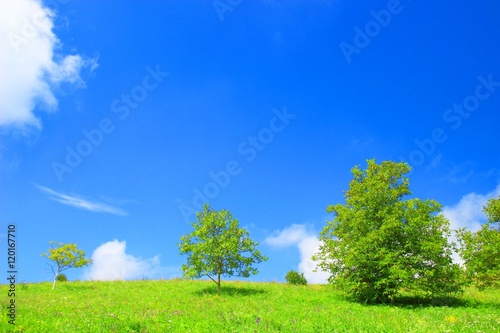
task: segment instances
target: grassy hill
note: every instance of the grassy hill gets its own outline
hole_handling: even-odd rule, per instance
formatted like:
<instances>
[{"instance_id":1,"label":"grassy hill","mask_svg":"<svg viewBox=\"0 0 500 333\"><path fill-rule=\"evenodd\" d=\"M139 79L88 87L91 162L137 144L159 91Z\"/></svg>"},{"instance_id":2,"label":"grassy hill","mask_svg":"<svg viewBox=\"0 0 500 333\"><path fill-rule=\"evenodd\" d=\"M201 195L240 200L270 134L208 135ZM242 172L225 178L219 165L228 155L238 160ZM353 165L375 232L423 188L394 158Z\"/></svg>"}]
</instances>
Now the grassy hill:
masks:
<instances>
[{"instance_id":1,"label":"grassy hill","mask_svg":"<svg viewBox=\"0 0 500 333\"><path fill-rule=\"evenodd\" d=\"M72 282L60 283L54 292L50 283L18 285L16 294L17 314L15 327L7 323L7 296L1 299L3 319L0 325L0 332L72 332L251 332L453 332L500 332L500 291L479 292L469 288L460 302L427 305L403 303L392 305L362 305L347 301L329 286L310 285L305 287L274 283L225 282L220 296L215 291L216 285L210 281L164 280L160 281ZM8 286L1 285L2 295L7 295Z\"/></svg>"}]
</instances>

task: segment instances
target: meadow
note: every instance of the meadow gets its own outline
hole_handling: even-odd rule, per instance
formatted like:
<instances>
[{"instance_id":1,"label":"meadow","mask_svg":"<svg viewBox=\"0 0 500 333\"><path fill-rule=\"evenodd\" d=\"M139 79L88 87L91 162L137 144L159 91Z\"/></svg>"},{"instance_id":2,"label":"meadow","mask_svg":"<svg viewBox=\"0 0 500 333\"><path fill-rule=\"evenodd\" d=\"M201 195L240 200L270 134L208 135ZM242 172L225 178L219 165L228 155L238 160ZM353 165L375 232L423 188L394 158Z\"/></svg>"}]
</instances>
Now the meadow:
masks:
<instances>
[{"instance_id":1,"label":"meadow","mask_svg":"<svg viewBox=\"0 0 500 333\"><path fill-rule=\"evenodd\" d=\"M215 284L210 281L158 280L100 282L96 281L59 283L55 291L49 282L17 285L16 297L17 310L16 326L8 324L6 316L8 301L2 297L2 321L0 325L0 332L56 333L61 332L149 332L368 332L481 332L485 333L500 332L500 290L478 292L475 288L468 288L460 300L440 300L425 305L409 298L390 305L367 305L350 302L330 286L322 285L295 286L282 283L223 282L221 294L217 294ZM1 285L2 295L7 295L8 286Z\"/></svg>"}]
</instances>

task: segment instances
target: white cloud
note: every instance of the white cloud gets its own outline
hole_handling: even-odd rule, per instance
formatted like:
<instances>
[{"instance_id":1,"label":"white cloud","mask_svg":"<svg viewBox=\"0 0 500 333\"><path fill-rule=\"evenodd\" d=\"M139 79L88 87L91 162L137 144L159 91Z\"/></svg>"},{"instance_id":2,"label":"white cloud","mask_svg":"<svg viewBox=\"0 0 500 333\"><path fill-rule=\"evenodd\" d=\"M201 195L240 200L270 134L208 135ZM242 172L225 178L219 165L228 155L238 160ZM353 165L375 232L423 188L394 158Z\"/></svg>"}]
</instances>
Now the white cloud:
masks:
<instances>
[{"instance_id":1,"label":"white cloud","mask_svg":"<svg viewBox=\"0 0 500 333\"><path fill-rule=\"evenodd\" d=\"M128 214L127 212L121 209L102 202L87 200L89 199L84 199L76 195L72 195L72 196L57 192L47 187L35 184L34 184L38 189L47 194L49 199L58 202L62 204L71 206L77 208L99 213L106 213L123 216Z\"/></svg>"},{"instance_id":2,"label":"white cloud","mask_svg":"<svg viewBox=\"0 0 500 333\"><path fill-rule=\"evenodd\" d=\"M311 256L318 251L321 243L320 241L313 231L309 229L306 225L294 224L280 231L275 231L272 236L267 237L264 241L269 246L280 248L290 246L297 246L300 253L300 262L298 266L299 272L303 273L309 283L316 284L326 284L329 276L328 272L317 271L319 272L314 272L316 265Z\"/></svg>"},{"instance_id":3,"label":"white cloud","mask_svg":"<svg viewBox=\"0 0 500 333\"><path fill-rule=\"evenodd\" d=\"M161 277L165 277L162 275L168 273L172 274L178 270L174 268L161 267L158 255L148 259L142 259L126 253L126 241L113 240L103 244L96 249L91 256L93 262L89 269L83 274L83 279L90 280L115 280L134 279L146 277L148 278Z\"/></svg>"},{"instance_id":4,"label":"white cloud","mask_svg":"<svg viewBox=\"0 0 500 333\"><path fill-rule=\"evenodd\" d=\"M96 59L86 59L77 54L67 56L56 52L62 45L53 31L55 13L42 5L40 0L1 0L0 5L0 33L3 37L0 42L1 51L0 66L0 126L6 126L25 129L29 127L41 128L41 123L34 113L36 106L43 106L46 111L53 111L57 109L58 103L53 91L62 83L68 83L78 86L85 86L80 74L83 68L87 68L91 71L98 67Z\"/></svg>"},{"instance_id":5,"label":"white cloud","mask_svg":"<svg viewBox=\"0 0 500 333\"><path fill-rule=\"evenodd\" d=\"M483 195L481 194L471 193L464 195L458 203L454 205L444 207L442 212L445 217L449 220L451 229L454 230L461 228L465 228L472 231L476 231L480 229L482 223L486 222L486 216L483 212L483 207L491 197L500 197L500 184L498 184L495 190ZM455 252L453 256L455 262L462 263L462 261ZM456 238L453 232L450 241L456 242Z\"/></svg>"},{"instance_id":6,"label":"white cloud","mask_svg":"<svg viewBox=\"0 0 500 333\"><path fill-rule=\"evenodd\" d=\"M475 231L479 229L482 223L486 222L486 216L482 211L484 206L491 197L496 197L500 196L500 184L492 191L483 195L481 194L471 193L464 195L458 203L451 206L447 206L443 208L443 213L448 219L453 230L454 229L465 227L470 230Z\"/></svg>"},{"instance_id":7,"label":"white cloud","mask_svg":"<svg viewBox=\"0 0 500 333\"><path fill-rule=\"evenodd\" d=\"M306 237L310 234L305 225L293 224L280 232L278 231L273 232L274 236L270 236L265 239L265 243L271 246L276 247L284 247L298 244L300 240Z\"/></svg>"}]
</instances>

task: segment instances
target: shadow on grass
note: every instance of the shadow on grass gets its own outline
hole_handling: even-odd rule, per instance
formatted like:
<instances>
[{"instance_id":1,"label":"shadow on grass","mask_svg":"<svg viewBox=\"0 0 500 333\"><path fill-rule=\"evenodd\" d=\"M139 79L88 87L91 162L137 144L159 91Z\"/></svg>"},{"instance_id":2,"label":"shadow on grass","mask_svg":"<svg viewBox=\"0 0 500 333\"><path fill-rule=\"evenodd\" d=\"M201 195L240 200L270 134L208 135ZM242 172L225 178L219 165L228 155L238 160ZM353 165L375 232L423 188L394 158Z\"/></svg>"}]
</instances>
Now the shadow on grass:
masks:
<instances>
[{"instance_id":1,"label":"shadow on grass","mask_svg":"<svg viewBox=\"0 0 500 333\"><path fill-rule=\"evenodd\" d=\"M392 305L401 308L405 308L412 309L422 307L470 307L470 303L461 298L457 297L443 297L429 298L425 298L414 296L400 296L392 300L394 301L385 305Z\"/></svg>"},{"instance_id":2,"label":"shadow on grass","mask_svg":"<svg viewBox=\"0 0 500 333\"><path fill-rule=\"evenodd\" d=\"M65 282L61 283L57 283L56 288L56 290L75 291L82 291L80 290L87 291L91 291L96 289L96 286L93 284L74 284L70 282Z\"/></svg>"},{"instance_id":3,"label":"shadow on grass","mask_svg":"<svg viewBox=\"0 0 500 333\"><path fill-rule=\"evenodd\" d=\"M217 287L215 286L213 287L207 287L197 291L195 293L199 295L215 295L220 294L218 295L237 296L250 296L254 295L267 293L267 291L260 289L241 288L230 286L221 286L221 290L219 294L217 291Z\"/></svg>"},{"instance_id":4,"label":"shadow on grass","mask_svg":"<svg viewBox=\"0 0 500 333\"><path fill-rule=\"evenodd\" d=\"M357 300L341 294L339 297L349 302L361 304L367 306L389 306L404 309L410 309L432 307L447 307L451 308L468 307L479 307L490 306L497 307L498 305L492 302L488 303L482 302L475 302L459 296L449 296L433 297L433 298L410 295L400 295L391 300L367 302L361 300Z\"/></svg>"}]
</instances>

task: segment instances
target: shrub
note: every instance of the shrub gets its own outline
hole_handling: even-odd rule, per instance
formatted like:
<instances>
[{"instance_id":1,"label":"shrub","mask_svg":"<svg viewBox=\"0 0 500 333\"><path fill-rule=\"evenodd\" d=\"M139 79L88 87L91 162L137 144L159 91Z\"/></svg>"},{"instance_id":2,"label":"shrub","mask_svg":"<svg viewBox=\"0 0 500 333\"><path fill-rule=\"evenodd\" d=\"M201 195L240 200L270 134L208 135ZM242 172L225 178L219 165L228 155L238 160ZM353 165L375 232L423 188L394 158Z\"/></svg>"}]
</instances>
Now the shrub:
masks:
<instances>
[{"instance_id":1,"label":"shrub","mask_svg":"<svg viewBox=\"0 0 500 333\"><path fill-rule=\"evenodd\" d=\"M59 282L67 282L68 280L65 274L59 274L56 279L58 283Z\"/></svg>"},{"instance_id":2,"label":"shrub","mask_svg":"<svg viewBox=\"0 0 500 333\"><path fill-rule=\"evenodd\" d=\"M286 278L285 276L287 282L294 285L307 285L307 281L303 274L304 273L298 273L297 271L291 270L286 274Z\"/></svg>"}]
</instances>

